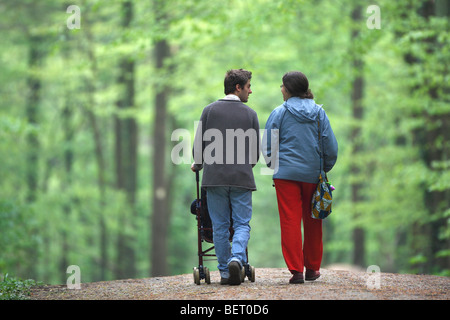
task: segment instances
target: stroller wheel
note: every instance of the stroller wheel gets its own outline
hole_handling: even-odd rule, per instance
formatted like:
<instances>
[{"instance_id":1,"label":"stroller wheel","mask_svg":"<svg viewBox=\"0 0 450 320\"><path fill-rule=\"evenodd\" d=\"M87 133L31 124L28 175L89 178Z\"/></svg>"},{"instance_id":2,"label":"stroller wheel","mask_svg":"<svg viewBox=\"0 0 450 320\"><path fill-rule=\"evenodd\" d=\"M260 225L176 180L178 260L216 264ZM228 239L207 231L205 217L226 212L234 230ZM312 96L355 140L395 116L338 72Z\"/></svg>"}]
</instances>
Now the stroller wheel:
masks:
<instances>
[{"instance_id":1,"label":"stroller wheel","mask_svg":"<svg viewBox=\"0 0 450 320\"><path fill-rule=\"evenodd\" d=\"M198 285L200 285L200 270L196 267L194 267L193 270L194 283Z\"/></svg>"},{"instance_id":2,"label":"stroller wheel","mask_svg":"<svg viewBox=\"0 0 450 320\"><path fill-rule=\"evenodd\" d=\"M241 282L244 282L246 274L246 266L243 266L241 270Z\"/></svg>"},{"instance_id":3,"label":"stroller wheel","mask_svg":"<svg viewBox=\"0 0 450 320\"><path fill-rule=\"evenodd\" d=\"M248 276L248 278L251 282L255 282L255 267L249 265L249 269L250 273Z\"/></svg>"},{"instance_id":4,"label":"stroller wheel","mask_svg":"<svg viewBox=\"0 0 450 320\"><path fill-rule=\"evenodd\" d=\"M203 267L204 272L205 276L205 281L208 285L209 284L211 283L210 278L210 272L208 268L207 267Z\"/></svg>"}]
</instances>

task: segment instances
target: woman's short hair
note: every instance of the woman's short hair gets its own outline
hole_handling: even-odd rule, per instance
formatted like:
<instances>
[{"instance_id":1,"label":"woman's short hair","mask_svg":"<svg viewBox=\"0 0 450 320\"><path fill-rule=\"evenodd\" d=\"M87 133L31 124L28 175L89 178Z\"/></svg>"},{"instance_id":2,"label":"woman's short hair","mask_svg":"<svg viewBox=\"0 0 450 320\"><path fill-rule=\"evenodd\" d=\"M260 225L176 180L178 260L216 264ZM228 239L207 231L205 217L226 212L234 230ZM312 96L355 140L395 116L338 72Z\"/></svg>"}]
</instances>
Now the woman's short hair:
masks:
<instances>
[{"instance_id":1,"label":"woman's short hair","mask_svg":"<svg viewBox=\"0 0 450 320\"><path fill-rule=\"evenodd\" d=\"M249 80L250 80L252 76L252 72L242 69L233 69L227 71L225 76L224 83L224 91L226 95L233 93L236 89L236 85L238 84L243 88L248 81Z\"/></svg>"},{"instance_id":2,"label":"woman's short hair","mask_svg":"<svg viewBox=\"0 0 450 320\"><path fill-rule=\"evenodd\" d=\"M302 72L296 71L287 72L283 77L282 81L285 88L293 97L298 97L306 99L313 99L314 95L309 88L309 83L307 78Z\"/></svg>"}]
</instances>

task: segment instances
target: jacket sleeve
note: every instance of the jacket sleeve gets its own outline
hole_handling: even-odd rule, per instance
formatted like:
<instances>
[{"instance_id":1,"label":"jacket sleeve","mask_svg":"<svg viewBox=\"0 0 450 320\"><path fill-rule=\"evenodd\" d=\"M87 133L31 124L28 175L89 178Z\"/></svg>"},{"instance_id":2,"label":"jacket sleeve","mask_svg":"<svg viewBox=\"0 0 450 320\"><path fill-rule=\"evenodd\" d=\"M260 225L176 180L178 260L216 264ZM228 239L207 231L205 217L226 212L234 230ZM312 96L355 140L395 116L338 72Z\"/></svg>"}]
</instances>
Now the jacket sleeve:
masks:
<instances>
[{"instance_id":1,"label":"jacket sleeve","mask_svg":"<svg viewBox=\"0 0 450 320\"><path fill-rule=\"evenodd\" d=\"M278 155L279 147L279 129L281 120L284 113L284 108L278 107L271 113L266 123L264 132L263 136L261 149L266 163L269 168L274 169L273 166L272 160L277 159Z\"/></svg>"},{"instance_id":2,"label":"jacket sleeve","mask_svg":"<svg viewBox=\"0 0 450 320\"><path fill-rule=\"evenodd\" d=\"M201 170L203 167L203 153L205 146L205 144L203 140L203 136L205 132L206 123L207 117L207 108L209 107L205 107L200 118L195 135L194 141L193 148L194 168L197 170Z\"/></svg>"},{"instance_id":3,"label":"jacket sleeve","mask_svg":"<svg viewBox=\"0 0 450 320\"><path fill-rule=\"evenodd\" d=\"M260 141L260 131L259 120L257 115L255 111L253 123L253 129L255 130L257 139L256 140L256 162L254 161L252 161L252 167L254 167L259 160L261 150Z\"/></svg>"},{"instance_id":4,"label":"jacket sleeve","mask_svg":"<svg viewBox=\"0 0 450 320\"><path fill-rule=\"evenodd\" d=\"M324 172L328 172L332 169L335 164L337 160L338 150L338 144L336 138L332 129L328 117L323 109L322 130L324 163Z\"/></svg>"}]
</instances>

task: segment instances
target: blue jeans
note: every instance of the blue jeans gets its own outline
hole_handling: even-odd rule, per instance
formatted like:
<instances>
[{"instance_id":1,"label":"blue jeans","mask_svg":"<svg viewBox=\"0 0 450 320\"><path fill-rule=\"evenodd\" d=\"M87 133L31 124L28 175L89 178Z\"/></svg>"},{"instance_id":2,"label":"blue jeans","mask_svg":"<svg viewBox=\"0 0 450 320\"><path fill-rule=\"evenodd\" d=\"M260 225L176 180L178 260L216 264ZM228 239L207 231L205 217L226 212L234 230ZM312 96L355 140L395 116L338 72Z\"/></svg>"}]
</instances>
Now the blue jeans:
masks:
<instances>
[{"instance_id":1,"label":"blue jeans","mask_svg":"<svg viewBox=\"0 0 450 320\"><path fill-rule=\"evenodd\" d=\"M213 237L216 255L218 262L218 268L222 278L229 278L228 265L231 261L235 260L239 262L241 266L247 263L247 257L246 250L250 235L250 222L252 214L252 191L248 189L236 187L207 187L207 201L209 214L213 225ZM230 226L230 215L233 222L233 226L234 234L232 240L232 247L230 244L230 234L229 230Z\"/></svg>"}]
</instances>

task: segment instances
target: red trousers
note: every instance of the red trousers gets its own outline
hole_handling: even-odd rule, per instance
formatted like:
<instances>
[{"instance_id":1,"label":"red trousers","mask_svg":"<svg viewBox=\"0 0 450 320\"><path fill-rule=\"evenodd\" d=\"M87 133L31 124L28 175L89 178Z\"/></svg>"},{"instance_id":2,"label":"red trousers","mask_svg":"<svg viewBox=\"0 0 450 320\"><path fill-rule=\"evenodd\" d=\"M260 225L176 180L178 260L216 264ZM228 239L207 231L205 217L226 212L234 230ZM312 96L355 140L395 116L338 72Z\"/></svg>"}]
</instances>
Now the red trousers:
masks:
<instances>
[{"instance_id":1,"label":"red trousers","mask_svg":"<svg viewBox=\"0 0 450 320\"><path fill-rule=\"evenodd\" d=\"M314 219L311 216L311 202L312 196L317 185L316 184L280 179L274 179L280 219L282 252L286 263L291 273L298 272L303 272L304 268L316 271L320 269L323 251L322 236L322 220ZM304 239L302 247L302 219L304 232L303 237Z\"/></svg>"}]
</instances>

